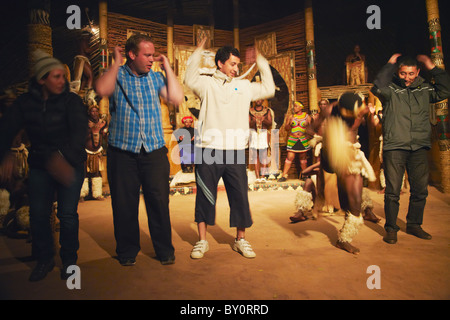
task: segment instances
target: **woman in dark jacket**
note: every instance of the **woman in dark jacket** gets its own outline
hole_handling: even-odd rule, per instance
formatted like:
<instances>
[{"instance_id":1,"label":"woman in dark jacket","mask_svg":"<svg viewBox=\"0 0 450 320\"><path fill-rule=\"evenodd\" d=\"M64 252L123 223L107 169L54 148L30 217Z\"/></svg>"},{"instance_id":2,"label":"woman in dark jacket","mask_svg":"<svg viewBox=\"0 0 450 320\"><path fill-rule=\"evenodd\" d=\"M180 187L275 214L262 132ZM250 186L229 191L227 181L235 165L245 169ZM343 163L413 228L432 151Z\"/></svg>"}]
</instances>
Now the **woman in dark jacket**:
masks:
<instances>
[{"instance_id":1,"label":"woman in dark jacket","mask_svg":"<svg viewBox=\"0 0 450 320\"><path fill-rule=\"evenodd\" d=\"M70 92L62 63L43 52L35 52L34 77L30 80L29 91L20 96L1 119L0 134L0 159L3 159L1 179L8 179L12 170L11 157L8 151L12 141L21 128L25 128L31 144L28 161L30 170L28 185L30 206L30 220L33 251L37 264L30 276L30 281L42 280L54 267L54 246L50 218L56 191L57 215L60 222L60 255L63 266L60 277L67 279L67 267L76 264L79 245L78 236L79 223L77 209L81 187L84 177L84 165L86 154L84 147L87 130L87 110L80 97Z\"/></svg>"}]
</instances>

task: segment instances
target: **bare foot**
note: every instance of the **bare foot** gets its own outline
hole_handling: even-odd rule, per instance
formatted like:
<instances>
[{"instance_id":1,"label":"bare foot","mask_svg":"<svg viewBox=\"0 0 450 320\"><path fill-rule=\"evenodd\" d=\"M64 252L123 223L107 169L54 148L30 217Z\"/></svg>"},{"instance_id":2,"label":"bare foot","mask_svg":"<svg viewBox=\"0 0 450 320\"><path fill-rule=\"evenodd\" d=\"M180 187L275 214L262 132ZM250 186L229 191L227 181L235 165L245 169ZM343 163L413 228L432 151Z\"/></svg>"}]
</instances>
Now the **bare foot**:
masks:
<instances>
[{"instance_id":1,"label":"bare foot","mask_svg":"<svg viewBox=\"0 0 450 320\"><path fill-rule=\"evenodd\" d=\"M344 250L350 253L355 254L355 255L360 253L360 250L357 248L353 246L348 242L342 242L338 240L336 244L336 247Z\"/></svg>"},{"instance_id":2,"label":"bare foot","mask_svg":"<svg viewBox=\"0 0 450 320\"><path fill-rule=\"evenodd\" d=\"M301 222L307 220L307 219L300 210L299 212L298 212L294 215L290 217L290 220L294 223Z\"/></svg>"}]
</instances>

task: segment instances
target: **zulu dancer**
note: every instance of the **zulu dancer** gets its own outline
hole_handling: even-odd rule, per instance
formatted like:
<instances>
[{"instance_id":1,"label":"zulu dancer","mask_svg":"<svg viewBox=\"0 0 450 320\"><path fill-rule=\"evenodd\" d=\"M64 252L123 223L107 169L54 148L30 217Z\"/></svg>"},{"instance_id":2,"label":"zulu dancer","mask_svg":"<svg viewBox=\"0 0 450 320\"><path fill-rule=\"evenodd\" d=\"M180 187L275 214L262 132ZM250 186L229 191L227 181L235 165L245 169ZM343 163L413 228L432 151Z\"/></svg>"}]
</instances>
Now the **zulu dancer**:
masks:
<instances>
[{"instance_id":1,"label":"zulu dancer","mask_svg":"<svg viewBox=\"0 0 450 320\"><path fill-rule=\"evenodd\" d=\"M346 213L345 221L343 227L340 229L336 246L353 254L357 254L361 251L350 243L358 233L364 221L361 211L363 188L363 177L367 178L371 181L375 181L375 175L371 166L360 149L360 145L357 141L357 129L363 118L369 111L361 95L353 92L346 92L340 96L337 106L337 114L328 119L324 132L322 153L321 154L321 164L324 170L328 172L334 172L337 174L338 192L341 209Z\"/></svg>"}]
</instances>

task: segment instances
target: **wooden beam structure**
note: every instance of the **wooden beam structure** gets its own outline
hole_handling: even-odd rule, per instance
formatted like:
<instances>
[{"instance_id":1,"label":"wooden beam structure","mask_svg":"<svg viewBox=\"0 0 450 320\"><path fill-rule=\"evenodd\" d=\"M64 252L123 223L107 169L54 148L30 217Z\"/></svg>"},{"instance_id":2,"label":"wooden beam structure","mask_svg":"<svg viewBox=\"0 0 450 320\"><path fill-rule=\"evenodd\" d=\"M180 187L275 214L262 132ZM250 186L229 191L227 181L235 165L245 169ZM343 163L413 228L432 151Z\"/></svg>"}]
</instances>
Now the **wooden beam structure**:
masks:
<instances>
[{"instance_id":1,"label":"wooden beam structure","mask_svg":"<svg viewBox=\"0 0 450 320\"><path fill-rule=\"evenodd\" d=\"M233 9L234 19L233 23L234 23L233 31L234 47L238 49L238 51L240 47L239 42L240 42L239 33L239 0L233 0Z\"/></svg>"},{"instance_id":2,"label":"wooden beam structure","mask_svg":"<svg viewBox=\"0 0 450 320\"><path fill-rule=\"evenodd\" d=\"M437 176L441 178L441 187L445 193L450 193L450 128L448 122L448 99L443 100L433 105L432 118L433 129L437 138L437 142L439 149L439 159L432 159L440 165L440 172ZM431 59L436 66L445 70L444 61L444 57L442 45L440 18L439 13L438 0L427 0L426 3L427 15L431 52Z\"/></svg>"},{"instance_id":3,"label":"wooden beam structure","mask_svg":"<svg viewBox=\"0 0 450 320\"><path fill-rule=\"evenodd\" d=\"M317 75L315 57L314 30L312 0L305 0L305 23L306 45L307 75L308 73L308 86L309 108L312 114L318 113L318 98L317 79Z\"/></svg>"}]
</instances>

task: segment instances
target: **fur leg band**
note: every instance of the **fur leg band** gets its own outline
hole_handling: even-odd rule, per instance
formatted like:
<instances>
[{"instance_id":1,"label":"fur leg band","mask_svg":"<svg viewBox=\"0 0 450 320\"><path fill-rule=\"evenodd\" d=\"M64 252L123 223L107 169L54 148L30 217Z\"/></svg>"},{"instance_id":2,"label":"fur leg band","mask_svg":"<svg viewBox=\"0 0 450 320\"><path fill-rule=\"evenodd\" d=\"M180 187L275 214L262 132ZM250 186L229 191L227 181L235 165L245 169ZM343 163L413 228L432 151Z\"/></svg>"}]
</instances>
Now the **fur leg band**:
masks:
<instances>
[{"instance_id":1,"label":"fur leg band","mask_svg":"<svg viewBox=\"0 0 450 320\"><path fill-rule=\"evenodd\" d=\"M102 190L102 177L95 177L91 179L92 183L92 194L93 198L98 199L96 198L101 198L103 193Z\"/></svg>"},{"instance_id":2,"label":"fur leg band","mask_svg":"<svg viewBox=\"0 0 450 320\"><path fill-rule=\"evenodd\" d=\"M362 196L361 211L365 211L363 210L370 208L371 210L374 206L368 190L366 189L368 188L363 188L362 192Z\"/></svg>"},{"instance_id":3,"label":"fur leg band","mask_svg":"<svg viewBox=\"0 0 450 320\"><path fill-rule=\"evenodd\" d=\"M338 235L338 240L341 242L346 242L350 243L352 240L358 233L364 222L362 215L360 215L357 217L352 214L348 212L347 211L344 224Z\"/></svg>"},{"instance_id":4,"label":"fur leg band","mask_svg":"<svg viewBox=\"0 0 450 320\"><path fill-rule=\"evenodd\" d=\"M89 179L87 178L85 178L80 192L80 198L84 198L85 197L89 194Z\"/></svg>"},{"instance_id":5,"label":"fur leg band","mask_svg":"<svg viewBox=\"0 0 450 320\"><path fill-rule=\"evenodd\" d=\"M314 204L312 200L312 194L309 192L302 190L298 190L300 191L297 191L295 202L295 206L298 211L306 212L311 210Z\"/></svg>"},{"instance_id":6,"label":"fur leg band","mask_svg":"<svg viewBox=\"0 0 450 320\"><path fill-rule=\"evenodd\" d=\"M16 220L18 224L22 230L30 230L30 221L29 210L29 206L24 206L22 207L16 211Z\"/></svg>"},{"instance_id":7,"label":"fur leg band","mask_svg":"<svg viewBox=\"0 0 450 320\"><path fill-rule=\"evenodd\" d=\"M0 215L5 216L8 212L10 208L10 193L5 189L0 189Z\"/></svg>"}]
</instances>

